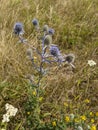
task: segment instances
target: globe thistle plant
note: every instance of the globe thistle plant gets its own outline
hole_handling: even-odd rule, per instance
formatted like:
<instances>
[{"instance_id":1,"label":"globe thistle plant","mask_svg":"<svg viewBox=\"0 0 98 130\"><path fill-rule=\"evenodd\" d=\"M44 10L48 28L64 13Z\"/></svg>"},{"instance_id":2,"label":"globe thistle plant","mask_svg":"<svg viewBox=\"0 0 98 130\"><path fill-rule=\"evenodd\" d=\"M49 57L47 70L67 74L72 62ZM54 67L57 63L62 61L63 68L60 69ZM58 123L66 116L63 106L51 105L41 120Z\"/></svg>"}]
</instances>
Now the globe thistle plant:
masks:
<instances>
[{"instance_id":1,"label":"globe thistle plant","mask_svg":"<svg viewBox=\"0 0 98 130\"><path fill-rule=\"evenodd\" d=\"M54 33L54 29L50 28L48 25L44 25L42 29L44 30L42 31L38 30L40 28L39 26L39 22L35 17L32 21L33 26L39 31L39 33L37 34L43 35L41 40L41 44L39 45L40 47L35 48L31 49L31 45L28 43L27 42L29 49L27 49L27 55L31 61L34 68L39 74L39 78L36 86L39 86L40 81L45 71L46 74L46 69L44 69L44 63L47 63L52 64L54 62L58 64L62 64L64 62L70 64L73 68L74 66L73 64L75 57L73 54L64 55L62 54L61 53L57 45L53 44L52 43L52 36ZM18 34L19 38L22 43L24 43L24 38L19 34L23 34L24 30L23 28L23 24L21 23L16 23L14 26L14 33L17 34ZM40 64L39 61L37 65L37 62L35 62L34 57L34 56L33 52L40 56Z\"/></svg>"}]
</instances>

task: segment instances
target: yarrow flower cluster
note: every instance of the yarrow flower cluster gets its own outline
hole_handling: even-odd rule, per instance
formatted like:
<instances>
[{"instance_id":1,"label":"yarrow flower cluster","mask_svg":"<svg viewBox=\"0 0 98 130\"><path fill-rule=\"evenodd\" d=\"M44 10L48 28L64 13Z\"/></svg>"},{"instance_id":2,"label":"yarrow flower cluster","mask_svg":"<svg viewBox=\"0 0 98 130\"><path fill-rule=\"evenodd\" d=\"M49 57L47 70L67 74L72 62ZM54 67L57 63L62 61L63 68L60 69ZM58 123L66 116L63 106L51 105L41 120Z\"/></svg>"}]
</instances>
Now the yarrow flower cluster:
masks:
<instances>
[{"instance_id":1,"label":"yarrow flower cluster","mask_svg":"<svg viewBox=\"0 0 98 130\"><path fill-rule=\"evenodd\" d=\"M91 66L95 66L96 64L96 62L92 60L88 60L88 65Z\"/></svg>"},{"instance_id":2,"label":"yarrow flower cluster","mask_svg":"<svg viewBox=\"0 0 98 130\"><path fill-rule=\"evenodd\" d=\"M3 115L3 119L2 122L4 123L5 122L9 122L10 121L10 117L15 116L18 111L19 110L10 104L8 102L6 105L5 103L6 114Z\"/></svg>"}]
</instances>

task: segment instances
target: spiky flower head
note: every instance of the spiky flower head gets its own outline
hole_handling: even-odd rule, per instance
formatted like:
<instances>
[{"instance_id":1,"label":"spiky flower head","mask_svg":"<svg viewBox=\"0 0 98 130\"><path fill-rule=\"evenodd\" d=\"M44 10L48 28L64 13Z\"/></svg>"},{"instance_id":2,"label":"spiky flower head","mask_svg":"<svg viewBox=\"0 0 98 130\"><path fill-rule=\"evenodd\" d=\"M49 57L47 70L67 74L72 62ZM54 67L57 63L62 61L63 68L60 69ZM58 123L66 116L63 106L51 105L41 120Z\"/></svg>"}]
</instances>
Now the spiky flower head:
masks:
<instances>
[{"instance_id":1,"label":"spiky flower head","mask_svg":"<svg viewBox=\"0 0 98 130\"><path fill-rule=\"evenodd\" d=\"M55 29L49 28L48 32L50 35L54 35L55 31L53 30Z\"/></svg>"},{"instance_id":2,"label":"spiky flower head","mask_svg":"<svg viewBox=\"0 0 98 130\"><path fill-rule=\"evenodd\" d=\"M61 54L60 53L59 49L57 45L51 45L50 48L50 54L57 57Z\"/></svg>"},{"instance_id":3,"label":"spiky flower head","mask_svg":"<svg viewBox=\"0 0 98 130\"><path fill-rule=\"evenodd\" d=\"M16 24L15 22L14 29L14 33L18 35L20 35L24 34L23 24L19 22L17 22Z\"/></svg>"},{"instance_id":4,"label":"spiky flower head","mask_svg":"<svg viewBox=\"0 0 98 130\"><path fill-rule=\"evenodd\" d=\"M44 43L45 45L49 45L52 44L52 37L50 35L46 35L44 39Z\"/></svg>"},{"instance_id":5,"label":"spiky flower head","mask_svg":"<svg viewBox=\"0 0 98 130\"><path fill-rule=\"evenodd\" d=\"M80 126L79 125L77 130L82 130L84 129Z\"/></svg>"},{"instance_id":6,"label":"spiky flower head","mask_svg":"<svg viewBox=\"0 0 98 130\"><path fill-rule=\"evenodd\" d=\"M37 19L35 17L32 21L32 24L35 26L39 26L39 23Z\"/></svg>"}]
</instances>

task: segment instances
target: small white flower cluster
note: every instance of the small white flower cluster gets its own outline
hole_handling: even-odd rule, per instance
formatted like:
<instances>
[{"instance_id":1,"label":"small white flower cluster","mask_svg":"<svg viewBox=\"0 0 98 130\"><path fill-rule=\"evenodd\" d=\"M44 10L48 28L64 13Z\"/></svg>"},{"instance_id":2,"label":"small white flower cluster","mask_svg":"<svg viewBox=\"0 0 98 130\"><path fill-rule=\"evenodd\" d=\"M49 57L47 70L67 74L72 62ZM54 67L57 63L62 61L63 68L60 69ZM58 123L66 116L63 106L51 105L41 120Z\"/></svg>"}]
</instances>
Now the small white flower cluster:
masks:
<instances>
[{"instance_id":1,"label":"small white flower cluster","mask_svg":"<svg viewBox=\"0 0 98 130\"><path fill-rule=\"evenodd\" d=\"M88 60L88 65L91 66L95 66L96 64L96 62L92 60Z\"/></svg>"},{"instance_id":2,"label":"small white flower cluster","mask_svg":"<svg viewBox=\"0 0 98 130\"><path fill-rule=\"evenodd\" d=\"M84 129L80 126L78 126L78 130L82 130Z\"/></svg>"},{"instance_id":3,"label":"small white flower cluster","mask_svg":"<svg viewBox=\"0 0 98 130\"><path fill-rule=\"evenodd\" d=\"M2 122L4 123L5 122L9 122L10 120L10 119L11 116L15 116L18 110L18 109L11 105L7 103L6 105L5 103L5 108L7 112L5 112L7 113L3 115L3 118Z\"/></svg>"}]
</instances>

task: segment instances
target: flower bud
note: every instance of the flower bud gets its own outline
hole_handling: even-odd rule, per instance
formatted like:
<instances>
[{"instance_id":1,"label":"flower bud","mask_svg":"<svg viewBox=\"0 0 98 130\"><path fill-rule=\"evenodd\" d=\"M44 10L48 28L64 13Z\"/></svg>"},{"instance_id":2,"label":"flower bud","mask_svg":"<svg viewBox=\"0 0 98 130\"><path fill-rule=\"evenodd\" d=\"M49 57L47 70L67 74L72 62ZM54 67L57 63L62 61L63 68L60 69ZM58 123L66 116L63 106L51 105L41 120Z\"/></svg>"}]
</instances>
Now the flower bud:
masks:
<instances>
[{"instance_id":1,"label":"flower bud","mask_svg":"<svg viewBox=\"0 0 98 130\"><path fill-rule=\"evenodd\" d=\"M50 35L46 35L44 39L44 43L45 45L49 45L52 44L52 37Z\"/></svg>"},{"instance_id":2,"label":"flower bud","mask_svg":"<svg viewBox=\"0 0 98 130\"><path fill-rule=\"evenodd\" d=\"M43 31L46 32L48 32L49 28L48 25L44 25L43 27Z\"/></svg>"},{"instance_id":3,"label":"flower bud","mask_svg":"<svg viewBox=\"0 0 98 130\"><path fill-rule=\"evenodd\" d=\"M27 56L31 59L33 55L32 49L30 48L28 49L27 50Z\"/></svg>"}]
</instances>

